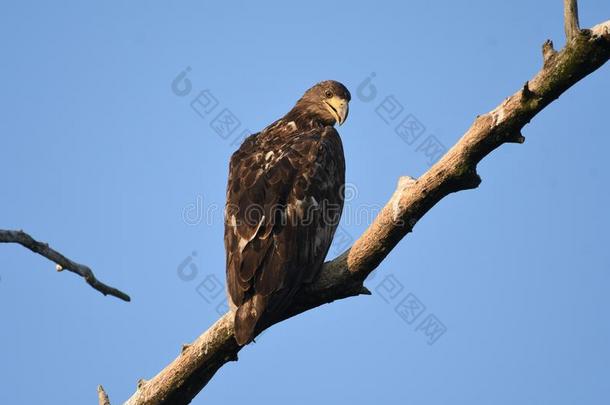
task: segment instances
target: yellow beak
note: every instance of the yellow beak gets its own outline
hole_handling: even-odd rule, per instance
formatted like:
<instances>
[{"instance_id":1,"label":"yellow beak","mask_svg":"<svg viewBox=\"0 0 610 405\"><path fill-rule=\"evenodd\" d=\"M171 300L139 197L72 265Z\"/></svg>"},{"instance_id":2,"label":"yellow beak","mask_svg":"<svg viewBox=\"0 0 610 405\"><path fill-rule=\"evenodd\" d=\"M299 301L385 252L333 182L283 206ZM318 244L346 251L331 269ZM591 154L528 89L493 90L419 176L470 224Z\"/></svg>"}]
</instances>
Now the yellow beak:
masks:
<instances>
[{"instance_id":1,"label":"yellow beak","mask_svg":"<svg viewBox=\"0 0 610 405\"><path fill-rule=\"evenodd\" d=\"M325 100L327 108L335 118L338 124L340 125L344 123L347 117L349 112L349 108L348 103L345 99L340 98L334 95L332 98Z\"/></svg>"}]
</instances>

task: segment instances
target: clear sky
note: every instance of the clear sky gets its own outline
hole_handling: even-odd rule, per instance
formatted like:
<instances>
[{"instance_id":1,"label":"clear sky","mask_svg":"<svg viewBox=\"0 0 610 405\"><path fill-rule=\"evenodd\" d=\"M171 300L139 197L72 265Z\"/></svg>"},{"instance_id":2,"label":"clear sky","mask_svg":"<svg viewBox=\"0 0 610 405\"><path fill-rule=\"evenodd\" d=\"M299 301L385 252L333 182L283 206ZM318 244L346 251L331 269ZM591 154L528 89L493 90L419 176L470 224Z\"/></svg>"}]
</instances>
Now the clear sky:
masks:
<instances>
[{"instance_id":1,"label":"clear sky","mask_svg":"<svg viewBox=\"0 0 610 405\"><path fill-rule=\"evenodd\" d=\"M103 383L115 405L130 397L139 378L151 378L179 353L181 344L191 341L216 320L223 305L224 260L222 215L228 160L243 130L257 131L286 113L307 88L324 78L342 81L353 93L348 122L341 127L351 192L338 241L329 254L335 256L366 228L371 212L388 200L400 175L420 176L429 166L428 146L451 147L479 114L489 111L531 77L541 66L541 44L548 38L563 46L562 1L478 1L272 2L83 2L4 2L0 16L0 145L1 177L0 228L23 229L77 261L90 265L101 279L130 293L131 304L98 294L72 273L56 273L53 264L17 245L0 245L0 404L95 404L97 384ZM366 284L375 294L329 304L276 326L241 352L239 362L224 366L193 404L372 404L608 404L610 400L610 266L607 167L610 66L606 66L576 85L524 128L525 145L504 145L478 167L483 181L479 189L451 195L435 207L395 249ZM580 1L581 24L589 27L610 17L610 1ZM402 122L420 125L420 131L401 137L395 129ZM232 133L216 124L229 113ZM173 81L186 68L188 81ZM406 304L414 304L418 311L405 312Z\"/></svg>"}]
</instances>

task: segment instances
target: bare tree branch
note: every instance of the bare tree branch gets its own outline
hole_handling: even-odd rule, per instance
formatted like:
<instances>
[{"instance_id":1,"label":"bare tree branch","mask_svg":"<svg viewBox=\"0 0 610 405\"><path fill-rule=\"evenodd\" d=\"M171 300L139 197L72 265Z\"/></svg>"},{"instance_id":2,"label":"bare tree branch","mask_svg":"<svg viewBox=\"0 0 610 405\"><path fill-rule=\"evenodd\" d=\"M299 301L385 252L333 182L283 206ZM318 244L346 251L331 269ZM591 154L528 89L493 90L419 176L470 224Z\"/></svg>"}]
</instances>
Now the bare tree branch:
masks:
<instances>
[{"instance_id":1,"label":"bare tree branch","mask_svg":"<svg viewBox=\"0 0 610 405\"><path fill-rule=\"evenodd\" d=\"M101 405L110 405L110 402L108 396L105 391L102 385L98 385L97 391L98 393L98 404Z\"/></svg>"},{"instance_id":2,"label":"bare tree branch","mask_svg":"<svg viewBox=\"0 0 610 405\"><path fill-rule=\"evenodd\" d=\"M577 36L580 32L579 20L578 15L578 9L577 0L564 0L564 27L567 43Z\"/></svg>"},{"instance_id":3,"label":"bare tree branch","mask_svg":"<svg viewBox=\"0 0 610 405\"><path fill-rule=\"evenodd\" d=\"M368 293L362 282L381 262L403 237L412 230L417 221L445 196L458 191L476 188L482 182L476 170L479 162L492 151L505 143L524 143L521 129L539 112L577 82L603 65L610 57L610 20L587 31L580 32L559 52L555 52L549 40L544 46L544 66L531 80L492 111L478 117L456 145L449 150L444 157L419 179L402 177L394 194L374 221L349 250L331 262L326 263L314 283L299 293L284 319L335 300ZM229 311L191 344L184 346L180 355L151 380L138 384L138 389L125 405L162 404L188 404L209 381L220 367L230 361L236 361L240 348L234 339L233 314Z\"/></svg>"},{"instance_id":4,"label":"bare tree branch","mask_svg":"<svg viewBox=\"0 0 610 405\"><path fill-rule=\"evenodd\" d=\"M15 231L9 230L0 230L0 243L17 243L29 249L34 252L39 254L56 263L58 271L67 270L76 274L84 278L87 283L93 288L105 295L110 295L129 302L131 297L117 289L100 282L89 267L75 262L67 258L60 253L49 247L47 243L40 242L34 239L22 230Z\"/></svg>"}]
</instances>

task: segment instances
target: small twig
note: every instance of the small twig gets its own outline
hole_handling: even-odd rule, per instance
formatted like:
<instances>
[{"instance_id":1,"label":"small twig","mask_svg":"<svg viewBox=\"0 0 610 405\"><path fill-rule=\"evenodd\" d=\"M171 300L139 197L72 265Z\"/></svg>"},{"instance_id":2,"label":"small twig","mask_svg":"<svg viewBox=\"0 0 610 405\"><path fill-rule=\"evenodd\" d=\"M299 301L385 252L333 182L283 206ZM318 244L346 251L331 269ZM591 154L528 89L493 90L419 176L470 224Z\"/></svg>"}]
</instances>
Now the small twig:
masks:
<instances>
[{"instance_id":1,"label":"small twig","mask_svg":"<svg viewBox=\"0 0 610 405\"><path fill-rule=\"evenodd\" d=\"M110 295L125 301L129 302L131 297L117 289L107 285L97 280L94 274L90 268L84 265L75 262L67 258L60 253L49 247L47 243L40 242L34 239L22 230L15 231L9 230L0 230L0 243L17 243L29 249L34 252L39 254L56 263L56 267L57 271L67 270L83 277L90 286L105 295Z\"/></svg>"},{"instance_id":2,"label":"small twig","mask_svg":"<svg viewBox=\"0 0 610 405\"><path fill-rule=\"evenodd\" d=\"M110 403L109 398L104 389L102 385L98 385L97 391L98 393L98 401L99 405L110 405Z\"/></svg>"},{"instance_id":3,"label":"small twig","mask_svg":"<svg viewBox=\"0 0 610 405\"><path fill-rule=\"evenodd\" d=\"M567 42L569 42L579 34L580 31L577 0L564 0L564 26Z\"/></svg>"},{"instance_id":4,"label":"small twig","mask_svg":"<svg viewBox=\"0 0 610 405\"><path fill-rule=\"evenodd\" d=\"M554 48L553 46L553 42L550 40L546 40L543 45L542 49L543 57L543 65L546 66L550 63L552 59L557 53Z\"/></svg>"}]
</instances>

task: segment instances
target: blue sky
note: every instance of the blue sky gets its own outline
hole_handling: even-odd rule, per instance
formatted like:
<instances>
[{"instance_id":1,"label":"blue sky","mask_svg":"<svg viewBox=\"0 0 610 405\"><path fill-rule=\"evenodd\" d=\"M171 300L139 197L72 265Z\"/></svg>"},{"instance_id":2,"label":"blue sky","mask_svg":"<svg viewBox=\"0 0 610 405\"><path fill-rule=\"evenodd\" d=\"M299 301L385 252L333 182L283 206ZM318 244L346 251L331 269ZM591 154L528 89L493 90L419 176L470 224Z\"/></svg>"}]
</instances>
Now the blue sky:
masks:
<instances>
[{"instance_id":1,"label":"blue sky","mask_svg":"<svg viewBox=\"0 0 610 405\"><path fill-rule=\"evenodd\" d=\"M19 246L0 245L0 404L93 404L97 384L104 384L114 404L129 398L139 378L151 378L216 319L223 302L224 261L222 212L228 159L242 130L256 131L283 115L309 86L324 78L346 83L353 95L348 122L340 128L347 158L347 179L353 191L342 226L342 242L334 245L331 257L367 227L352 214L385 204L401 175L420 176L430 165L421 143L432 140L449 148L480 113L488 112L530 78L541 66L540 45L548 38L563 46L561 1L477 1L467 2L210 2L5 2L0 18L1 49L0 158L3 164L0 228L22 228L76 260L92 267L99 278L130 293L134 301L128 304L96 293L71 273L55 273L53 264ZM609 66L605 66L568 91L524 128L525 145L504 145L478 166L483 182L477 190L451 195L436 206L395 249L366 283L375 295L335 302L273 327L216 376L193 404L369 403L466 404L607 404L610 398L609 250L608 241L610 195L607 186ZM580 1L581 24L589 27L610 17L610 4L605 0ZM410 115L426 128L418 138L405 142L395 131L396 124ZM234 133L217 135L211 123L225 108L240 122ZM213 111L200 117L190 105L205 91L218 103ZM424 309L416 319L401 319L400 304L415 297ZM177 96L171 82L188 67L189 93ZM389 97L403 108L391 123L379 106ZM440 323L445 331L432 343L423 326L428 319ZM374 99L358 96L357 89L373 73Z\"/></svg>"}]
</instances>

